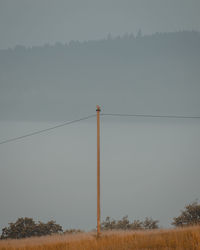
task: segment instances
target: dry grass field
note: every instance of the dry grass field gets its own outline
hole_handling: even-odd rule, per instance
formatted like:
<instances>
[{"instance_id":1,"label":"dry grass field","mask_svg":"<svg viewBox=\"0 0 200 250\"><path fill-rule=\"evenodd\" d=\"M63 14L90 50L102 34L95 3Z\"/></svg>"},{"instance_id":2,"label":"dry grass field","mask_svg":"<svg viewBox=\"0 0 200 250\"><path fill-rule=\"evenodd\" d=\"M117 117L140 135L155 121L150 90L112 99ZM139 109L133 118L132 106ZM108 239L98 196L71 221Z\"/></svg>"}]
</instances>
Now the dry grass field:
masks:
<instances>
[{"instance_id":1,"label":"dry grass field","mask_svg":"<svg viewBox=\"0 0 200 250\"><path fill-rule=\"evenodd\" d=\"M193 250L200 249L200 227L188 227L188 228L165 230L142 231L138 232L124 231L118 231L116 232L112 231L101 234L103 235L98 239L96 239L93 233L82 233L74 235L60 235L41 237L30 238L18 240L0 240L0 250L55 250L53 249L61 250L122 250L141 249L145 250L150 249L164 250L171 249L183 250L184 249L189 250Z\"/></svg>"}]
</instances>

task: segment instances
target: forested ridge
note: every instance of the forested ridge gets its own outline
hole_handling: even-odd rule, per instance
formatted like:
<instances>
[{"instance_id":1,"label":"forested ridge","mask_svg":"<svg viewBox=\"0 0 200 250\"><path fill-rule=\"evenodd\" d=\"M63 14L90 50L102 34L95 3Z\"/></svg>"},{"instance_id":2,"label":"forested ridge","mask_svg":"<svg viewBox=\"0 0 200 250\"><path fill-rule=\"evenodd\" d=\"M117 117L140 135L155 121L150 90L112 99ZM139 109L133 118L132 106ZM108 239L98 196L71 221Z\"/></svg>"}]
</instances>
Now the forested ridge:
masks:
<instances>
[{"instance_id":1,"label":"forested ridge","mask_svg":"<svg viewBox=\"0 0 200 250\"><path fill-rule=\"evenodd\" d=\"M200 86L199 82L200 74L199 68L200 62L200 32L192 31L183 31L168 33L158 33L151 35L142 35L140 31L136 36L128 33L122 37L114 37L110 35L105 39L85 42L73 41L67 44L57 43L53 45L47 45L27 48L19 45L14 48L0 51L0 106L1 120L64 120L73 118L93 111L96 103L101 104L108 112L117 110L122 112L176 114L198 115ZM70 109L73 104L73 113Z\"/></svg>"}]
</instances>

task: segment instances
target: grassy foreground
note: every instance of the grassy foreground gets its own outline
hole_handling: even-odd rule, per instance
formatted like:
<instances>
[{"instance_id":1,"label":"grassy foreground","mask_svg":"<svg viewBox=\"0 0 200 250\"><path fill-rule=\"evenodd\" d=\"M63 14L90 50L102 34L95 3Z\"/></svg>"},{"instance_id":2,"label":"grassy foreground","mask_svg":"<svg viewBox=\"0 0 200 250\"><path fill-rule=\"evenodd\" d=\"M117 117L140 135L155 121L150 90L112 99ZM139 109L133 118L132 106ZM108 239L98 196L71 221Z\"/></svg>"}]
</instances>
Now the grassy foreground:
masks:
<instances>
[{"instance_id":1,"label":"grassy foreground","mask_svg":"<svg viewBox=\"0 0 200 250\"><path fill-rule=\"evenodd\" d=\"M149 249L166 249L189 250L193 250L200 249L200 227L191 227L189 228L176 229L166 230L157 230L145 232L136 232L124 231L114 232L112 231L101 234L103 235L98 239L95 238L94 234L90 233L83 233L75 235L59 235L43 237L31 238L24 239L18 240L0 240L0 249L3 250L69 250L114 250Z\"/></svg>"}]
</instances>

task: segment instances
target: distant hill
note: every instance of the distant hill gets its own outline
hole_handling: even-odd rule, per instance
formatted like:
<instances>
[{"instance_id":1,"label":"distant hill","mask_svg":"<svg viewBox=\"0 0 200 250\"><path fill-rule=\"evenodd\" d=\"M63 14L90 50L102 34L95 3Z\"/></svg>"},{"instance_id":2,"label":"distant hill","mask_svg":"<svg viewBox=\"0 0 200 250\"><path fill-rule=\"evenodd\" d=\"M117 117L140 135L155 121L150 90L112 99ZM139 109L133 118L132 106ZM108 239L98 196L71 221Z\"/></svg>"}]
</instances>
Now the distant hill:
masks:
<instances>
[{"instance_id":1,"label":"distant hill","mask_svg":"<svg viewBox=\"0 0 200 250\"><path fill-rule=\"evenodd\" d=\"M67 120L87 114L94 113L96 104L101 104L106 112L144 113L159 114L173 114L200 115L200 32L190 31L169 33L159 33L143 36L139 33L136 37L132 35L114 38L110 37L102 40L82 42L72 41L68 44L57 43L53 46L47 45L39 47L26 48L22 46L17 46L13 49L0 50L0 120L53 120Z\"/></svg>"}]
</instances>

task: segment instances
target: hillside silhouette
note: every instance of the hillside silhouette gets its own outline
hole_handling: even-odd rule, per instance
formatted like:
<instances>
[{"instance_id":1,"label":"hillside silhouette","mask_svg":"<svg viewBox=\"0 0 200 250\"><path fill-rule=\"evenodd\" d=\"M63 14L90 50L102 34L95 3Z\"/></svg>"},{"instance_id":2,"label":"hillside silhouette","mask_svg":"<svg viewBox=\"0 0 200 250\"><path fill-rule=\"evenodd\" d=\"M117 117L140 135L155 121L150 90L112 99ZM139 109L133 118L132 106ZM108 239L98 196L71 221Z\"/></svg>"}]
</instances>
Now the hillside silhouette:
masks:
<instances>
[{"instance_id":1,"label":"hillside silhouette","mask_svg":"<svg viewBox=\"0 0 200 250\"><path fill-rule=\"evenodd\" d=\"M12 49L0 50L0 120L68 120L89 113L94 113L96 104L100 104L108 112L144 113L159 114L199 115L200 72L199 68L200 62L200 32L192 31L183 31L170 33L159 33L143 36L140 31L136 36L128 33L122 37L113 37L109 34L106 39L86 42L72 41L68 44L58 44L27 48L19 45Z\"/></svg>"}]
</instances>

